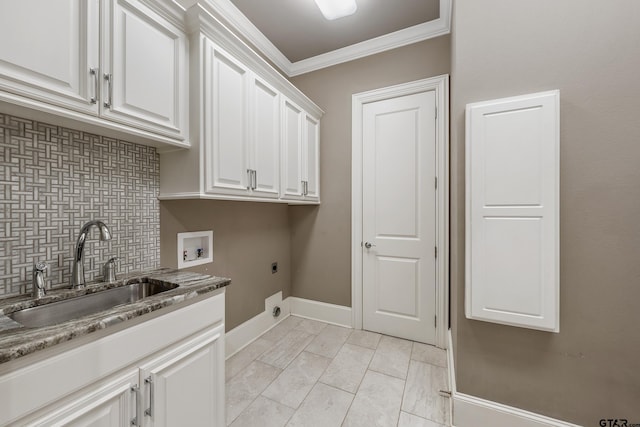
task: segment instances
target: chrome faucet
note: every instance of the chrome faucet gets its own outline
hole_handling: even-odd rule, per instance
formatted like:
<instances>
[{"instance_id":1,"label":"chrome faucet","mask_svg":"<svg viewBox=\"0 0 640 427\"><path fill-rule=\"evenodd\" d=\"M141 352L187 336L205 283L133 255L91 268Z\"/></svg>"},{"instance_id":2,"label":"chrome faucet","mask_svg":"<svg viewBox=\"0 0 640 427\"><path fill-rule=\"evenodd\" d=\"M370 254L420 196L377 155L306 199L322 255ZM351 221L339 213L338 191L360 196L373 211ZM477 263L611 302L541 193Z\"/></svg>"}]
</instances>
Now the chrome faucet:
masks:
<instances>
[{"instance_id":1,"label":"chrome faucet","mask_svg":"<svg viewBox=\"0 0 640 427\"><path fill-rule=\"evenodd\" d=\"M82 227L78 236L74 252L73 269L71 280L71 287L75 289L80 289L85 287L84 267L83 262L84 245L89 231L92 226L96 226L99 230L100 234L100 240L105 241L111 239L111 232L105 223L98 220L86 222Z\"/></svg>"},{"instance_id":2,"label":"chrome faucet","mask_svg":"<svg viewBox=\"0 0 640 427\"><path fill-rule=\"evenodd\" d=\"M46 294L46 289L44 277L44 273L48 267L47 263L41 261L34 264L33 268L32 285L32 296L35 298L43 298Z\"/></svg>"}]
</instances>

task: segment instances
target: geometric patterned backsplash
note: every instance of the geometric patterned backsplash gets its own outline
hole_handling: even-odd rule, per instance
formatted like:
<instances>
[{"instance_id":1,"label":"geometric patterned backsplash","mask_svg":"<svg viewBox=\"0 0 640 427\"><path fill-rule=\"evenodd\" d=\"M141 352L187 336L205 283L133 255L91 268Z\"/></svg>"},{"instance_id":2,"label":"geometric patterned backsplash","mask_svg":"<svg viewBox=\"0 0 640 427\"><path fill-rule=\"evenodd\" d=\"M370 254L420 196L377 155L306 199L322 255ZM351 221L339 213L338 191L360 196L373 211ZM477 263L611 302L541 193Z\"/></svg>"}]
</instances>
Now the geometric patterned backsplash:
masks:
<instances>
[{"instance_id":1,"label":"geometric patterned backsplash","mask_svg":"<svg viewBox=\"0 0 640 427\"><path fill-rule=\"evenodd\" d=\"M103 220L111 230L111 241L100 241L98 231L93 228L87 240L84 253L85 277L88 283L101 277L103 263L113 256L119 257L118 278L124 277L127 272L157 267L159 263L159 203L157 199L159 187L159 156L155 148L136 144L3 114L0 115L0 298L31 292L32 271L34 262L45 261L49 266L46 275L47 285L54 288L69 287L72 267L72 256L78 233L85 222L95 219Z\"/></svg>"}]
</instances>

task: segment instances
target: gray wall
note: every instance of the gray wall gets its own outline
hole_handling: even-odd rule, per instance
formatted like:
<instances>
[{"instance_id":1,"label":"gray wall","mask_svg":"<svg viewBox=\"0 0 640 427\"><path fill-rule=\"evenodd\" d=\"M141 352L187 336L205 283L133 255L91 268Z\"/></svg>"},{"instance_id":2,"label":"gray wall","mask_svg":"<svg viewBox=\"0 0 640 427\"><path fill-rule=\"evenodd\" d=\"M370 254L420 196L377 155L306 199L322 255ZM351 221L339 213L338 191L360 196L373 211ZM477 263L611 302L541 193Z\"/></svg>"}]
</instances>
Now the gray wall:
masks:
<instances>
[{"instance_id":1,"label":"gray wall","mask_svg":"<svg viewBox=\"0 0 640 427\"><path fill-rule=\"evenodd\" d=\"M155 148L149 147L8 115L0 114L0 298L31 291L31 275L34 261L48 262L47 282L54 287L69 287L73 252L78 232L84 223L92 219L102 219L110 228L114 237L110 241L100 242L94 230L85 247L85 276L88 281L101 278L101 265L113 255L121 259L119 270L123 272L157 267L159 259L159 214L157 197L159 185L159 159Z\"/></svg>"},{"instance_id":2,"label":"gray wall","mask_svg":"<svg viewBox=\"0 0 640 427\"><path fill-rule=\"evenodd\" d=\"M448 37L441 37L293 78L294 84L326 111L321 123L321 189L322 204L318 206L291 206L267 203L211 201L160 201L161 235L161 265L177 267L176 234L185 231L214 230L214 263L192 268L193 270L232 278L232 285L227 288L227 331L263 311L265 298L279 291L286 297L290 295L347 306L351 306L351 266L350 262L351 206L351 94L363 91L447 73L450 65L450 41ZM270 266L272 261L279 261L280 272L272 276Z\"/></svg>"},{"instance_id":3,"label":"gray wall","mask_svg":"<svg viewBox=\"0 0 640 427\"><path fill-rule=\"evenodd\" d=\"M535 0L516 1L478 0L455 2L452 65L451 144L453 329L458 391L587 426L596 426L601 418L628 418L630 423L640 422L640 335L638 327L638 306L640 302L640 124L638 119L640 94L640 3L620 0L602 2ZM467 320L464 315L464 111L466 103L552 89L561 89L560 264L561 275L560 334L554 334Z\"/></svg>"},{"instance_id":4,"label":"gray wall","mask_svg":"<svg viewBox=\"0 0 640 427\"><path fill-rule=\"evenodd\" d=\"M288 206L283 204L204 200L160 201L161 239L161 265L167 267L177 267L177 232L213 230L214 238L213 263L193 267L188 270L232 278L232 283L226 290L226 329L229 330L264 311L264 299L282 290L283 298L290 296L290 233L288 217ZM278 262L279 272L275 274L271 273L271 262Z\"/></svg>"},{"instance_id":5,"label":"gray wall","mask_svg":"<svg viewBox=\"0 0 640 427\"><path fill-rule=\"evenodd\" d=\"M429 40L292 78L292 82L323 109L327 113L322 117L320 150L321 154L321 189L322 205L318 207L290 207L292 266L292 295L299 297L351 307L351 146L352 124L351 118L352 94L448 73L450 69L450 38L446 36Z\"/></svg>"}]
</instances>

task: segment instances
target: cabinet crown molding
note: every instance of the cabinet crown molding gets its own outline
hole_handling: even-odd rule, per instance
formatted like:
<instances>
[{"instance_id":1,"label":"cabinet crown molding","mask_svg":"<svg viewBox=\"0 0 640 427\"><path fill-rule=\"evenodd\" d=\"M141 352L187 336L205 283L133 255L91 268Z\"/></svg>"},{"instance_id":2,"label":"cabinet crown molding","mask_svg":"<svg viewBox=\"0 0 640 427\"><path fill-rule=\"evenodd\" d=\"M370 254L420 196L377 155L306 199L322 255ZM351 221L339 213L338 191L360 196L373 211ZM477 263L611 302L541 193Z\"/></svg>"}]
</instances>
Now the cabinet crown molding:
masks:
<instances>
[{"instance_id":1,"label":"cabinet crown molding","mask_svg":"<svg viewBox=\"0 0 640 427\"><path fill-rule=\"evenodd\" d=\"M260 77L268 82L318 120L323 116L324 111L298 89L279 71L270 64L258 53L224 24L224 19L210 4L208 0L200 0L191 5L186 11L186 30L192 35L196 33L202 33L251 69Z\"/></svg>"},{"instance_id":2,"label":"cabinet crown molding","mask_svg":"<svg viewBox=\"0 0 640 427\"><path fill-rule=\"evenodd\" d=\"M157 13L177 27L186 32L186 13L184 8L179 4L172 0L137 0Z\"/></svg>"}]
</instances>

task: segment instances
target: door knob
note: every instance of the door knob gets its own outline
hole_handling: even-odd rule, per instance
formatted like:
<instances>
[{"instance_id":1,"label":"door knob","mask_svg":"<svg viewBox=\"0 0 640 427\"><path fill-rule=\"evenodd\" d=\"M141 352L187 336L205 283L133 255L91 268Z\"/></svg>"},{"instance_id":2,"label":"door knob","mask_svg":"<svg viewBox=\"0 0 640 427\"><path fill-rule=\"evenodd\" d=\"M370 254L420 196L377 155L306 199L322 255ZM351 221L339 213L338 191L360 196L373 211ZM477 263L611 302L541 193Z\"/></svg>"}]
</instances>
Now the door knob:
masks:
<instances>
[{"instance_id":1,"label":"door knob","mask_svg":"<svg viewBox=\"0 0 640 427\"><path fill-rule=\"evenodd\" d=\"M365 248L369 249L374 246L376 246L376 245L369 242L365 242L364 247L365 245Z\"/></svg>"}]
</instances>

